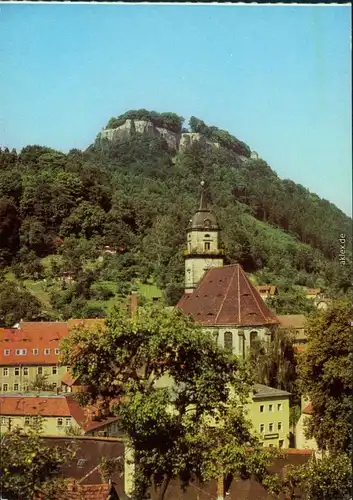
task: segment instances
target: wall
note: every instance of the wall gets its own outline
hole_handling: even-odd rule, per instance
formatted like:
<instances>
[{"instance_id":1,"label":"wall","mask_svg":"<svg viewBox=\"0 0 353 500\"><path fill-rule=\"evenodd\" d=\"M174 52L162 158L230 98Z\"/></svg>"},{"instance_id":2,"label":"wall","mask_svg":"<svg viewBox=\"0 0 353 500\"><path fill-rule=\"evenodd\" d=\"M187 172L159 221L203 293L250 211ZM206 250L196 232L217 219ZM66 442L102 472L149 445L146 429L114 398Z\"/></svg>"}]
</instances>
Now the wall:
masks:
<instances>
[{"instance_id":1,"label":"wall","mask_svg":"<svg viewBox=\"0 0 353 500\"><path fill-rule=\"evenodd\" d=\"M63 426L58 426L58 417L41 417L40 420L42 424L43 435L66 435L65 430L71 426L76 427L78 426L77 422L71 417L61 417L63 422ZM10 428L13 429L17 427L24 429L30 425L34 425L34 417L29 417L28 424L25 416L15 415L17 416L0 416L0 432L1 434L9 430L9 422L10 424Z\"/></svg>"},{"instance_id":2,"label":"wall","mask_svg":"<svg viewBox=\"0 0 353 500\"><path fill-rule=\"evenodd\" d=\"M310 416L302 413L296 425L295 432L295 447L299 449L306 449L319 450L316 442L314 438L308 439L305 436L305 424L307 420L311 418Z\"/></svg>"},{"instance_id":3,"label":"wall","mask_svg":"<svg viewBox=\"0 0 353 500\"><path fill-rule=\"evenodd\" d=\"M227 327L205 327L205 330L210 331L210 333L218 333L218 343L223 347L225 347L225 332L232 332L233 342L233 353L238 356L243 357L243 352L242 345L244 345L244 351L245 355L250 348L251 342L251 332L257 332L258 338L269 341L271 332L268 328L264 326L244 327L238 327L231 326ZM240 340L240 338L244 338L244 341Z\"/></svg>"},{"instance_id":4,"label":"wall","mask_svg":"<svg viewBox=\"0 0 353 500\"><path fill-rule=\"evenodd\" d=\"M200 258L185 258L185 291L190 293L194 290L204 275L207 270L212 267L223 267L223 258L214 258L210 257Z\"/></svg>"},{"instance_id":5,"label":"wall","mask_svg":"<svg viewBox=\"0 0 353 500\"><path fill-rule=\"evenodd\" d=\"M247 409L249 412L249 417L253 425L254 430L259 436L265 447L271 445L275 447L289 448L289 437L290 427L289 423L290 413L289 397L270 397L259 399L257 398L247 405ZM265 425L264 435L260 435L260 423ZM269 423L273 423L273 432L269 430ZM278 425L279 421L282 425L281 430L278 430ZM282 405L282 409L278 410L276 406L280 404ZM269 405L272 405L272 411L269 411ZM260 411L260 406L263 406L263 412ZM284 441L281 445L280 441Z\"/></svg>"},{"instance_id":6,"label":"wall","mask_svg":"<svg viewBox=\"0 0 353 500\"><path fill-rule=\"evenodd\" d=\"M38 367L42 368L42 374L48 376L47 381L50 384L55 383L58 388L61 384L61 379L67 370L66 366L50 365L39 365L33 366L19 365L15 366L11 365L12 366L0 366L0 392L4 393L9 392L16 392L20 393L25 391L27 386L34 381L38 373ZM15 368L19 368L19 375L15 375ZM4 368L8 370L8 375L4 376ZM7 392L4 391L4 384L7 384ZM57 373L53 375L53 368L56 368ZM18 389L14 389L14 384L18 384ZM28 375L24 375L27 368Z\"/></svg>"}]
</instances>

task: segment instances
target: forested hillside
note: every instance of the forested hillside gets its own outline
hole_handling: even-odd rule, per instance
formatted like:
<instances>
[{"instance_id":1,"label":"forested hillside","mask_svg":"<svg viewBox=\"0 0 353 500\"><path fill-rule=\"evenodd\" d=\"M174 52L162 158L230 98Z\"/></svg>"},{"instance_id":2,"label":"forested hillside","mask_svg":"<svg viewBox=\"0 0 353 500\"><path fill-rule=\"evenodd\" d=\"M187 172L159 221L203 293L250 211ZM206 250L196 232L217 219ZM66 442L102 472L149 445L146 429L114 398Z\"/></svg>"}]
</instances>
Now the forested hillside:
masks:
<instances>
[{"instance_id":1,"label":"forested hillside","mask_svg":"<svg viewBox=\"0 0 353 500\"><path fill-rule=\"evenodd\" d=\"M207 125L193 116L189 124L191 132L196 132L218 143L221 147L206 148L202 142L195 142L181 152L170 151L164 138L133 133L128 139L111 141L95 141L85 152L74 149L65 154L45 146L29 145L19 152L2 150L0 156L0 261L4 279L19 287L29 281L35 285L40 282L46 297L36 294L39 301L30 317L62 317L104 314L102 305L111 298L126 295L132 284L152 282L165 292L170 304L176 301L183 282L183 251L187 224L198 204L200 179L206 180L208 201L218 217L222 229L221 238L228 263L238 262L260 283L276 283L285 292L294 286L321 287L333 296L350 291L351 240L351 219L335 206L292 181L280 179L264 160L250 158L250 147L226 132ZM182 131L182 118L172 113L164 113L163 124ZM341 265L338 258L340 249L339 237L343 232L346 236L346 265ZM110 120L109 127L122 123L119 117ZM106 245L118 252L114 254L102 252ZM151 116L156 120L162 115L156 114Z\"/></svg>"}]
</instances>

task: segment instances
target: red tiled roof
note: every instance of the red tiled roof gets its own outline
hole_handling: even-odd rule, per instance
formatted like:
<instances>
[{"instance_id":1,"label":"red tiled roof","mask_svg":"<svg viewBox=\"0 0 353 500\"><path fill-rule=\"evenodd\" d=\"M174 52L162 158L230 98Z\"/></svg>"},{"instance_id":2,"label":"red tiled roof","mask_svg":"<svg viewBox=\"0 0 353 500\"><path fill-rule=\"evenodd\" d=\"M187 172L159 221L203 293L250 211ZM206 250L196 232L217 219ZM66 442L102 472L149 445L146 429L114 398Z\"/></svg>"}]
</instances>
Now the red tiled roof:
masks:
<instances>
[{"instance_id":1,"label":"red tiled roof","mask_svg":"<svg viewBox=\"0 0 353 500\"><path fill-rule=\"evenodd\" d=\"M302 413L304 414L311 415L313 411L313 408L312 403L310 403L305 407L303 408Z\"/></svg>"},{"instance_id":2,"label":"red tiled roof","mask_svg":"<svg viewBox=\"0 0 353 500\"><path fill-rule=\"evenodd\" d=\"M109 500L112 486L107 484L87 485L74 485L70 484L68 488L69 495L68 498L70 500Z\"/></svg>"},{"instance_id":3,"label":"red tiled roof","mask_svg":"<svg viewBox=\"0 0 353 500\"><path fill-rule=\"evenodd\" d=\"M45 397L41 396L29 396L25 397L13 396L0 396L1 412L2 415L14 416L18 415L23 416L63 417L73 417L78 423L82 424L85 419L85 415L83 409L79 406L77 402L70 397L60 396L49 396Z\"/></svg>"},{"instance_id":4,"label":"red tiled roof","mask_svg":"<svg viewBox=\"0 0 353 500\"><path fill-rule=\"evenodd\" d=\"M20 364L27 365L33 364L50 365L58 364L59 360L59 354L55 354L55 349L60 349L60 341L68 335L68 328L67 323L61 322L21 322L18 328L8 329L0 329L0 365L16 365ZM16 349L26 349L26 354L16 355ZM50 349L49 354L44 355L44 349ZM38 349L38 354L34 354L33 349ZM9 355L5 355L5 351L9 351Z\"/></svg>"},{"instance_id":5,"label":"red tiled roof","mask_svg":"<svg viewBox=\"0 0 353 500\"><path fill-rule=\"evenodd\" d=\"M119 416L112 416L108 417L102 417L101 419L97 420L92 420L88 422L87 423L84 428L85 433L90 432L111 423L115 422L119 420Z\"/></svg>"},{"instance_id":6,"label":"red tiled roof","mask_svg":"<svg viewBox=\"0 0 353 500\"><path fill-rule=\"evenodd\" d=\"M61 379L61 382L70 387L72 387L77 381L79 377L74 377L69 373L71 372L66 372Z\"/></svg>"},{"instance_id":7,"label":"red tiled roof","mask_svg":"<svg viewBox=\"0 0 353 500\"><path fill-rule=\"evenodd\" d=\"M242 326L256 326L274 324L280 323L273 312L267 307L256 288L250 282L241 266L238 264L217 268L213 268L208 270L194 292L190 294L184 294L177 305L184 313L192 316L195 321L204 325L215 326L227 325Z\"/></svg>"}]
</instances>

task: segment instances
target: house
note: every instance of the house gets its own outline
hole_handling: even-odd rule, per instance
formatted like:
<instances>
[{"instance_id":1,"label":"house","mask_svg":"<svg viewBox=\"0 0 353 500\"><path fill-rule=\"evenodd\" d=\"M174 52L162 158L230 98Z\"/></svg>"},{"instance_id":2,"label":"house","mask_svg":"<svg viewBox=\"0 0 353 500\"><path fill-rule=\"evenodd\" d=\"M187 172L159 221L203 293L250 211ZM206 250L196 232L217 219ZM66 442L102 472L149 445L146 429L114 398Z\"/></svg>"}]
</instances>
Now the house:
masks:
<instances>
[{"instance_id":1,"label":"house","mask_svg":"<svg viewBox=\"0 0 353 500\"><path fill-rule=\"evenodd\" d=\"M281 327L293 333L294 347L299 351L303 350L307 343L307 339L306 328L307 318L301 314L296 315L277 315Z\"/></svg>"},{"instance_id":2,"label":"house","mask_svg":"<svg viewBox=\"0 0 353 500\"><path fill-rule=\"evenodd\" d=\"M261 442L265 446L270 447L289 448L290 418L290 393L285 391L266 386L261 384L254 384L254 388L251 397L252 401L247 406L249 417L253 425L254 430L260 438Z\"/></svg>"},{"instance_id":3,"label":"house","mask_svg":"<svg viewBox=\"0 0 353 500\"><path fill-rule=\"evenodd\" d=\"M278 290L276 285L256 285L255 287L259 293L262 299L264 300L270 297L272 297L278 294Z\"/></svg>"},{"instance_id":4,"label":"house","mask_svg":"<svg viewBox=\"0 0 353 500\"><path fill-rule=\"evenodd\" d=\"M32 393L21 397L16 394L0 395L0 434L17 427L24 429L39 423L41 424L43 435L66 435L71 432L86 435L117 436L121 434L118 425L118 417L110 414L103 415L103 413L95 408L83 409L72 396L54 395L50 393L42 393L36 394Z\"/></svg>"},{"instance_id":5,"label":"house","mask_svg":"<svg viewBox=\"0 0 353 500\"><path fill-rule=\"evenodd\" d=\"M313 438L307 438L305 430L308 421L311 417L313 409L312 404L308 399L302 398L301 405L301 414L295 428L295 444L296 448L307 449L318 451L319 449L315 439Z\"/></svg>"},{"instance_id":6,"label":"house","mask_svg":"<svg viewBox=\"0 0 353 500\"><path fill-rule=\"evenodd\" d=\"M208 270L195 290L191 293L185 293L177 305L185 314L189 315L198 323L203 325L208 331L217 333L220 345L233 349L234 354L245 358L246 352L257 339L270 340L275 328L279 323L277 318L260 297L259 293L249 280L241 266L236 264L212 268Z\"/></svg>"},{"instance_id":7,"label":"house","mask_svg":"<svg viewBox=\"0 0 353 500\"><path fill-rule=\"evenodd\" d=\"M19 393L29 390L31 385L35 380L37 376L45 376L47 384L51 385L53 389L60 388L62 376L66 373L67 367L60 365L60 341L68 335L68 328L67 323L61 322L21 322L16 328L8 329L0 329L0 392L4 393L11 392Z\"/></svg>"}]
</instances>

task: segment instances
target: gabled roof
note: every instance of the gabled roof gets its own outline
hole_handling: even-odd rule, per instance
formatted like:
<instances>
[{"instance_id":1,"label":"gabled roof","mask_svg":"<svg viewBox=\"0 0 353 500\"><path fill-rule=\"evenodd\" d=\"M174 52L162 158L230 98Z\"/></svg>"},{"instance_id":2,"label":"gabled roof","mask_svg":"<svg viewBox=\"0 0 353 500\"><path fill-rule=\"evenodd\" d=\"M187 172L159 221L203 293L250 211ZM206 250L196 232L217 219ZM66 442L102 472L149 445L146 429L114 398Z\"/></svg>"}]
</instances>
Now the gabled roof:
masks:
<instances>
[{"instance_id":1,"label":"gabled roof","mask_svg":"<svg viewBox=\"0 0 353 500\"><path fill-rule=\"evenodd\" d=\"M309 403L308 405L303 408L302 413L304 414L311 415L313 412L313 408L312 403Z\"/></svg>"},{"instance_id":2,"label":"gabled roof","mask_svg":"<svg viewBox=\"0 0 353 500\"><path fill-rule=\"evenodd\" d=\"M248 279L243 269L239 264L235 264L218 268L213 268L208 270L194 292L190 294L184 294L177 305L184 313L193 317L195 321L203 325L214 326L249 326L272 325L280 323L275 315L266 305L258 292Z\"/></svg>"},{"instance_id":3,"label":"gabled roof","mask_svg":"<svg viewBox=\"0 0 353 500\"><path fill-rule=\"evenodd\" d=\"M74 385L75 385L79 378L79 376L73 377L69 371L62 376L61 381L64 384L70 387L71 387Z\"/></svg>"},{"instance_id":4,"label":"gabled roof","mask_svg":"<svg viewBox=\"0 0 353 500\"><path fill-rule=\"evenodd\" d=\"M291 395L289 392L282 390L270 387L262 384L257 384L257 382L254 386L253 395L253 399L258 399L274 397L286 397Z\"/></svg>"}]
</instances>

